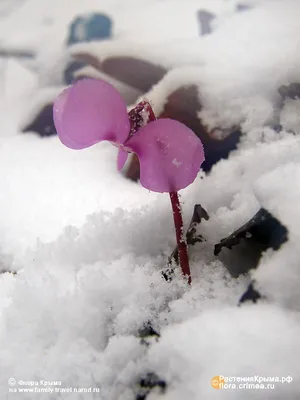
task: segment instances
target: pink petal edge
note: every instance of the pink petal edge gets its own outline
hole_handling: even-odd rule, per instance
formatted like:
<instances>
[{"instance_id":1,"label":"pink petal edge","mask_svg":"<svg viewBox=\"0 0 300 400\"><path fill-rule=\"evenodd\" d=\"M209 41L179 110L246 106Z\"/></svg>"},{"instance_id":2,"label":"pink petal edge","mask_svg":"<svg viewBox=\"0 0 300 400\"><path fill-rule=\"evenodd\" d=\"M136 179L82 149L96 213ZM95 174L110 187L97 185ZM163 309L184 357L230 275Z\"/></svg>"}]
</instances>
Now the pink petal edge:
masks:
<instances>
[{"instance_id":1,"label":"pink petal edge","mask_svg":"<svg viewBox=\"0 0 300 400\"><path fill-rule=\"evenodd\" d=\"M130 123L128 118L126 105L119 93L114 87L105 81L94 79L84 79L67 88L59 95L54 104L53 110L54 122L59 137L62 143L71 148L76 149L83 149L103 140L109 140L118 143L122 143L127 139L130 128Z\"/></svg>"},{"instance_id":2,"label":"pink petal edge","mask_svg":"<svg viewBox=\"0 0 300 400\"><path fill-rule=\"evenodd\" d=\"M196 136L194 132L183 124L177 121L169 119L160 119L151 122L141 129L125 143L127 147L131 148L139 157L140 165L140 181L143 186L148 189L155 192L169 192L178 191L190 185L195 179L205 158L203 147L201 140Z\"/></svg>"}]
</instances>

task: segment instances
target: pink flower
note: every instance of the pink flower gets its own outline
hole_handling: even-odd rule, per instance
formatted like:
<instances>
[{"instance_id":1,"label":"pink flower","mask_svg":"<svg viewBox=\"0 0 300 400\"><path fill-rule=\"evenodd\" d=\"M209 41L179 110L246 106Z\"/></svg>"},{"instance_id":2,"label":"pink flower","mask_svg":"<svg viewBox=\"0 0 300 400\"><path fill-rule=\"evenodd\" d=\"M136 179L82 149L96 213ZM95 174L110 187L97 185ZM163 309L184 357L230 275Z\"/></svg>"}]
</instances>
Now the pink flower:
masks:
<instances>
[{"instance_id":1,"label":"pink flower","mask_svg":"<svg viewBox=\"0 0 300 400\"><path fill-rule=\"evenodd\" d=\"M121 169L126 161L128 153L133 152L137 154L140 162L140 182L147 189L157 192L175 192L186 187L194 181L205 158L202 143L192 130L177 121L169 119L160 119L150 122L133 133L130 129L131 127L125 103L118 92L111 85L104 81L93 79L85 79L77 82L63 91L54 104L54 123L60 139L63 144L72 149L81 149L89 147L101 141L110 141L119 148L118 169Z\"/></svg>"}]
</instances>

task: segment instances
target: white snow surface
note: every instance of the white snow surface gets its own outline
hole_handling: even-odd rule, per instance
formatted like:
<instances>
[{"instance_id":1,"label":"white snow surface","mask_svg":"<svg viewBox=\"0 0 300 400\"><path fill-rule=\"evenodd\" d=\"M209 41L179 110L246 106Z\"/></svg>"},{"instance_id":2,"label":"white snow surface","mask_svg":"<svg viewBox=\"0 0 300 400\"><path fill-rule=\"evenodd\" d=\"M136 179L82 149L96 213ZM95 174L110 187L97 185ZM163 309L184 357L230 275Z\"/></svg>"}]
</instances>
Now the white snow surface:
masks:
<instances>
[{"instance_id":1,"label":"white snow surface","mask_svg":"<svg viewBox=\"0 0 300 400\"><path fill-rule=\"evenodd\" d=\"M138 381L147 373L154 372L168 384L164 394L157 388L147 395L147 400L254 399L300 399L299 341L300 329L299 259L300 215L298 204L300 196L300 99L287 99L281 102L278 87L300 81L300 2L296 0L206 0L158 0L150 2L111 0L68 1L17 0L4 1L0 8L0 47L37 52L39 70L28 69L25 62L0 57L0 266L5 273L0 274L0 399L17 399L132 400L139 392ZM133 54L169 68L168 74L145 95L159 113L169 93L184 85L197 84L202 107L198 115L210 129L226 129L238 125L244 133L238 149L214 166L209 174L200 173L194 183L181 192L185 225L189 222L195 203L201 203L211 218L202 222L198 230L207 240L190 248L190 260L193 283L190 288L177 271L171 283L161 278L161 271L176 243L168 195L148 192L138 184L125 179L116 169L116 149L107 142L82 151L73 151L64 147L56 137L42 138L33 133L20 133L20 126L38 103L51 100L59 87L41 88L39 74L61 56L68 22L77 14L101 9L114 18L114 38L102 44L90 44L85 47L101 57L112 54ZM269 249L261 256L257 269L235 279L229 273L231 257L217 259L213 254L213 245L248 221L262 206L273 214L288 230L288 241L277 251ZM211 380L216 375L231 377L293 377L292 383L275 383L275 389L212 389ZM195 14L200 8L216 14L213 33L200 37ZM252 278L264 298L256 304L248 302L238 308L238 302ZM159 339L149 339L149 345L142 344L138 332L149 322L161 335ZM62 385L47 384L47 388L72 388L69 392L19 392L20 388L42 388L42 381L60 381ZM84 393L74 392L74 388L92 388L98 391ZM236 4L249 5L249 10L236 13ZM248 260L242 255L238 262L247 264ZM279 124L283 127L279 134L275 128ZM28 386L28 382L37 382L39 386Z\"/></svg>"}]
</instances>

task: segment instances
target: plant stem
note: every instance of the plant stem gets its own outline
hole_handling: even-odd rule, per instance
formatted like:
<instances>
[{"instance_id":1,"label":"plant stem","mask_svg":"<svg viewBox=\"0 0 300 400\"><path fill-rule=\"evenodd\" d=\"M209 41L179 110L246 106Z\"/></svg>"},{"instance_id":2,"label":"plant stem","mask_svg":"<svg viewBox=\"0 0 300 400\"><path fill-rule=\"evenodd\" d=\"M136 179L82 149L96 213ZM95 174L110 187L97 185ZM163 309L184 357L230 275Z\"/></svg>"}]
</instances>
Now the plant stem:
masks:
<instances>
[{"instance_id":1,"label":"plant stem","mask_svg":"<svg viewBox=\"0 0 300 400\"><path fill-rule=\"evenodd\" d=\"M191 284L191 275L189 265L189 261L188 257L187 246L183 230L183 221L182 217L180 201L177 192L171 192L169 193L173 211L173 215L177 242L179 258L181 268L183 275L188 277L188 283Z\"/></svg>"},{"instance_id":2,"label":"plant stem","mask_svg":"<svg viewBox=\"0 0 300 400\"><path fill-rule=\"evenodd\" d=\"M179 259L180 264L183 275L188 277L188 283L191 284L191 278L187 248L185 237L183 230L183 223L180 203L177 192L169 192L170 197L173 211L174 223L175 227L178 251ZM131 124L131 128L130 135L132 135L139 129L143 126L152 121L155 121L156 119L153 109L148 101L143 101L128 113L129 119ZM130 169L130 174L126 175L132 179L132 169Z\"/></svg>"}]
</instances>

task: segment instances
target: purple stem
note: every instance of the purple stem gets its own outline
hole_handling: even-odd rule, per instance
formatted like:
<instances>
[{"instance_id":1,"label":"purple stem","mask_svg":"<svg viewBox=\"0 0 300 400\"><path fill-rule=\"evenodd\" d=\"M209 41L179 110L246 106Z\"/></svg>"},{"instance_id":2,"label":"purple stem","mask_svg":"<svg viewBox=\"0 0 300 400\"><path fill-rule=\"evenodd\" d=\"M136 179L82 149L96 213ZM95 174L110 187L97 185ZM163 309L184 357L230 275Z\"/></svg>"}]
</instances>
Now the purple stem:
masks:
<instances>
[{"instance_id":1,"label":"purple stem","mask_svg":"<svg viewBox=\"0 0 300 400\"><path fill-rule=\"evenodd\" d=\"M183 275L188 277L188 283L191 284L191 278L187 248L185 237L183 230L183 222L180 203L177 191L168 193L170 196L173 212L174 223L175 227L178 250L179 260L182 272ZM130 134L133 135L139 128L143 126L149 122L156 120L156 118L152 108L149 102L145 101L140 103L133 109L128 113L131 124L131 130ZM143 113L147 112L146 113L146 119Z\"/></svg>"},{"instance_id":2,"label":"purple stem","mask_svg":"<svg viewBox=\"0 0 300 400\"><path fill-rule=\"evenodd\" d=\"M180 202L177 192L171 192L169 193L173 211L173 215L177 241L179 260L180 264L183 275L188 277L188 283L191 284L191 275L189 265L189 261L187 247L183 230L183 222Z\"/></svg>"}]
</instances>

